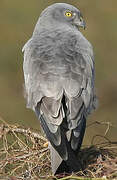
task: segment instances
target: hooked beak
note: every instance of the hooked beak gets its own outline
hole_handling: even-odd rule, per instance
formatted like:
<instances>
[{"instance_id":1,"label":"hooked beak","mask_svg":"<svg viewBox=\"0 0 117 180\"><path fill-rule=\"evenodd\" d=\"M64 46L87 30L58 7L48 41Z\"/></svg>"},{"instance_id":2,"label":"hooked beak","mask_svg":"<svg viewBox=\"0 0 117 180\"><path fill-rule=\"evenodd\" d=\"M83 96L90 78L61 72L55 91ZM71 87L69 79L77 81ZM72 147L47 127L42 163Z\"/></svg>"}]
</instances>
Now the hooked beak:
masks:
<instances>
[{"instance_id":1,"label":"hooked beak","mask_svg":"<svg viewBox=\"0 0 117 180\"><path fill-rule=\"evenodd\" d=\"M84 18L80 18L79 20L78 16L76 16L73 23L74 23L75 26L80 27L82 27L85 31L86 25L86 24L84 20L82 19Z\"/></svg>"},{"instance_id":2,"label":"hooked beak","mask_svg":"<svg viewBox=\"0 0 117 180\"><path fill-rule=\"evenodd\" d=\"M84 20L78 25L81 27L83 27L84 31L86 27L86 24Z\"/></svg>"}]
</instances>

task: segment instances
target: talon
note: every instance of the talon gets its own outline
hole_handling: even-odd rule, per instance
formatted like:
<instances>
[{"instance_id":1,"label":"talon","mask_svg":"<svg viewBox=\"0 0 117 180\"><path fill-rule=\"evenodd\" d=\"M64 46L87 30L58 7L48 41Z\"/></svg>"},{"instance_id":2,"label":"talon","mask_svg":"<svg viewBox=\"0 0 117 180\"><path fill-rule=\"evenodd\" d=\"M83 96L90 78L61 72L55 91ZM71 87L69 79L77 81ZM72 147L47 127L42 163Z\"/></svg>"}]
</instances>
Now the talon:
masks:
<instances>
[{"instance_id":1,"label":"talon","mask_svg":"<svg viewBox=\"0 0 117 180\"><path fill-rule=\"evenodd\" d=\"M48 147L49 143L47 142L43 144L43 147L46 148Z\"/></svg>"}]
</instances>

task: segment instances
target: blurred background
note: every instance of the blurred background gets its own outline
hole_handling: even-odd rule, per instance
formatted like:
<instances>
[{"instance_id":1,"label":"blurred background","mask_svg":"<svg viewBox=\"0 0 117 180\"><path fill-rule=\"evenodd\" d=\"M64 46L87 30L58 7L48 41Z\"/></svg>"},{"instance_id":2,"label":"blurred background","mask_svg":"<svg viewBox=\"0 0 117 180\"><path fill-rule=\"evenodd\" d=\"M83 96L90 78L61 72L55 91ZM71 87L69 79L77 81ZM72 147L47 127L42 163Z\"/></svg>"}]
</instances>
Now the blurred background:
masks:
<instances>
[{"instance_id":1,"label":"blurred background","mask_svg":"<svg viewBox=\"0 0 117 180\"><path fill-rule=\"evenodd\" d=\"M36 118L34 112L26 108L25 100L23 96L23 73L22 71L23 55L21 51L23 46L26 42L31 36L35 25L40 14L43 9L49 5L56 2L65 2L74 5L80 9L83 15L87 25L87 29L82 32L86 37L92 44L94 48L95 55L96 75L96 87L97 95L99 99L99 106L97 110L88 118L88 125L85 138L84 140L84 144L89 144L93 136L97 134L104 135L107 126L104 125L103 122L110 122L112 125L107 134L108 138L114 141L117 139L117 1L113 0L100 0L96 1L92 0L47 0L32 0L34 1L23 0L17 1L19 0L1 0L0 3L0 116L6 121L11 124L18 124L22 126L29 127L39 130L40 128L39 123ZM103 124L93 124L92 126L88 126L97 120Z\"/></svg>"}]
</instances>

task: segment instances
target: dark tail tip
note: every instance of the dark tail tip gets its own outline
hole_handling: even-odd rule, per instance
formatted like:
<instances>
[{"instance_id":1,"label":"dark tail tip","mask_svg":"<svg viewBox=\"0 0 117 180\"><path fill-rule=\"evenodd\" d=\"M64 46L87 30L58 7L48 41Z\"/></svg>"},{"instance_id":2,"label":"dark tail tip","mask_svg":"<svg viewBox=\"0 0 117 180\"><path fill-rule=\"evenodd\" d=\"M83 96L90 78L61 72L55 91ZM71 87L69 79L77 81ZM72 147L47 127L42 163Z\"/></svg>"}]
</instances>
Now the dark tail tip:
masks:
<instances>
[{"instance_id":1,"label":"dark tail tip","mask_svg":"<svg viewBox=\"0 0 117 180\"><path fill-rule=\"evenodd\" d=\"M70 169L67 165L65 161L62 161L62 162L58 168L55 174L55 175L65 173L71 173Z\"/></svg>"}]
</instances>

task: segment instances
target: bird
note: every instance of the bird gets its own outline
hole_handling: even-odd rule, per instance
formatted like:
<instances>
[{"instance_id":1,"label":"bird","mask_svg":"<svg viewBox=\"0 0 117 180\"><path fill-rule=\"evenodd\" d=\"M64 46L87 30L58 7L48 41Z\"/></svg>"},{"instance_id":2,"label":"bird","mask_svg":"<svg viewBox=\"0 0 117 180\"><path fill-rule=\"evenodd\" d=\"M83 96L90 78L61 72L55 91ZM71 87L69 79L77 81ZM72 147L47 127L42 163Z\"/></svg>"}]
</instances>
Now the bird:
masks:
<instances>
[{"instance_id":1,"label":"bird","mask_svg":"<svg viewBox=\"0 0 117 180\"><path fill-rule=\"evenodd\" d=\"M35 113L49 142L49 145L51 157L52 174L57 174L65 172L70 173L78 171L81 168L78 160L78 155L83 139L85 133L87 116L96 108L95 79L95 68L93 48L91 44L84 36L81 32L79 28L86 28L86 24L79 9L70 4L64 3L54 3L43 10L34 29L32 36L24 46L22 50L24 53L23 69L24 75L25 96L27 101L27 108L32 109Z\"/></svg>"}]
</instances>

